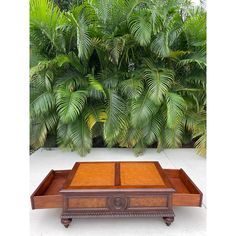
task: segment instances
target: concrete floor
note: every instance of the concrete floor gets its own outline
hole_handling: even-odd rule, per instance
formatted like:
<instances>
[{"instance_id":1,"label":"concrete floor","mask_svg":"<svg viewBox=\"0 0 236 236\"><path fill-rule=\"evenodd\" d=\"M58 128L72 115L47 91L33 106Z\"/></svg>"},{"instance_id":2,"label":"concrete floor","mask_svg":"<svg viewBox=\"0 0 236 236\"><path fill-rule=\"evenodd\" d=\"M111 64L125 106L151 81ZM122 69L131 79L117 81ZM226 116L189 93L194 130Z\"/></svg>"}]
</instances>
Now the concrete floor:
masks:
<instances>
[{"instance_id":1,"label":"concrete floor","mask_svg":"<svg viewBox=\"0 0 236 236\"><path fill-rule=\"evenodd\" d=\"M159 161L163 168L183 168L190 177L201 190L203 193L203 205L201 208L197 207L174 207L175 216L175 220L170 227L166 226L161 218L130 218L108 219L83 219L73 220L67 230L60 222L61 209L52 209L30 210L30 214L31 236L56 236L67 235L98 236L100 235L107 236L111 235L116 236L150 236L154 235L177 236L199 236L206 235L206 159L198 156L193 149L169 149L157 154L156 149L148 149L141 157L135 157L131 149L115 149L93 148L90 154L83 158L73 152L64 152L58 149L48 150L41 149L32 154L30 158L30 189L32 193L34 190L51 169L71 169L76 161L155 161Z\"/></svg>"}]
</instances>

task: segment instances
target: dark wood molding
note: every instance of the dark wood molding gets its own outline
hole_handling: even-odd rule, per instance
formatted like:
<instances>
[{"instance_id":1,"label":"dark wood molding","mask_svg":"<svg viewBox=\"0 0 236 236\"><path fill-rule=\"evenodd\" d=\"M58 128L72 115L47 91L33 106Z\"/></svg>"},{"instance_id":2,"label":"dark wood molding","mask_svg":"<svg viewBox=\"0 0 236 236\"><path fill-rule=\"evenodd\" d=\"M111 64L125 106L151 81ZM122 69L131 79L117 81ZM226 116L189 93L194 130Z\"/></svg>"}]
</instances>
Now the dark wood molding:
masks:
<instances>
[{"instance_id":1,"label":"dark wood molding","mask_svg":"<svg viewBox=\"0 0 236 236\"><path fill-rule=\"evenodd\" d=\"M64 184L63 189L68 187L70 184L78 168L80 164L79 162L76 162L71 171L70 172L70 173L67 178Z\"/></svg>"},{"instance_id":2,"label":"dark wood molding","mask_svg":"<svg viewBox=\"0 0 236 236\"><path fill-rule=\"evenodd\" d=\"M117 162L115 164L115 186L120 186L121 182L120 177L120 164L121 163Z\"/></svg>"}]
</instances>

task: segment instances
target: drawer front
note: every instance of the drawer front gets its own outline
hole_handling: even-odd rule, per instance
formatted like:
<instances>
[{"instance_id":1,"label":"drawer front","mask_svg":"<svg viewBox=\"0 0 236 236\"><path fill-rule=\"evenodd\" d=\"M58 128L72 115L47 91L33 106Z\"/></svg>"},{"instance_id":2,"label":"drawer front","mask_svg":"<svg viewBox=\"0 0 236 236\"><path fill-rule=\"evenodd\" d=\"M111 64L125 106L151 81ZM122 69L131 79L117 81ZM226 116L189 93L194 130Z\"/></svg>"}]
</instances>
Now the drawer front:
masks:
<instances>
[{"instance_id":1,"label":"drawer front","mask_svg":"<svg viewBox=\"0 0 236 236\"><path fill-rule=\"evenodd\" d=\"M200 194L183 194L175 193L177 194L173 194L173 206L193 206L200 207L202 203L202 195Z\"/></svg>"},{"instance_id":2,"label":"drawer front","mask_svg":"<svg viewBox=\"0 0 236 236\"><path fill-rule=\"evenodd\" d=\"M48 195L46 196L35 196L31 198L32 208L34 209L38 209L55 208L62 208L63 204L63 199L61 195Z\"/></svg>"}]
</instances>

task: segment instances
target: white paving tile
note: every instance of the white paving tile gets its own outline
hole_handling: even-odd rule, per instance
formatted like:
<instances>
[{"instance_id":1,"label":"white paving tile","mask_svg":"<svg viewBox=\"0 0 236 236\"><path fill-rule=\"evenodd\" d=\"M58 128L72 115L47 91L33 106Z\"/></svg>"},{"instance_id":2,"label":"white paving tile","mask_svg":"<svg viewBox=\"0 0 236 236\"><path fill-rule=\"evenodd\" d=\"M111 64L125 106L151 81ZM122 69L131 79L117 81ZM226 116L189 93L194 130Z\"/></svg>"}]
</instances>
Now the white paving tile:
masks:
<instances>
[{"instance_id":1,"label":"white paving tile","mask_svg":"<svg viewBox=\"0 0 236 236\"><path fill-rule=\"evenodd\" d=\"M154 235L177 236L201 236L206 235L206 211L205 207L200 208L196 207L176 207L174 210L176 215L174 223L169 228L164 224L161 218L130 218L108 219L87 219L73 220L69 228L65 229L63 225L61 225L60 220L61 209L52 209L30 210L31 236L61 236L66 235L101 236L99 235L108 236L112 235L117 236L150 236ZM77 154L73 152L63 152L59 149L47 150L41 149L32 154L30 161L30 181L31 191L33 191L51 169L71 169L76 161L159 161L163 168L183 168L205 194L206 176L206 159L196 155L193 149L180 149L166 150L158 154L155 149L148 149L142 156L136 157L130 149L115 149L93 148L91 152L85 157L81 157Z\"/></svg>"}]
</instances>

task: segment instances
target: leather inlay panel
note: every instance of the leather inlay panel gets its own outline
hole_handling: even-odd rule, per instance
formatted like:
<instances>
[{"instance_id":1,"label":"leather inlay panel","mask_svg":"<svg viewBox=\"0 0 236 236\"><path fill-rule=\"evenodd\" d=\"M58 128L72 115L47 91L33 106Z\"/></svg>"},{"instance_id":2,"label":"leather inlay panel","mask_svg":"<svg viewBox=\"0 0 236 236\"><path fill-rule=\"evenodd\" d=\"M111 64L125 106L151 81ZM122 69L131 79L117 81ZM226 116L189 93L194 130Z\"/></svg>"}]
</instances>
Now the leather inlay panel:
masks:
<instances>
[{"instance_id":1,"label":"leather inlay panel","mask_svg":"<svg viewBox=\"0 0 236 236\"><path fill-rule=\"evenodd\" d=\"M106 198L92 197L82 197L78 198L70 198L68 201L69 208L105 208L106 206Z\"/></svg>"},{"instance_id":2,"label":"leather inlay panel","mask_svg":"<svg viewBox=\"0 0 236 236\"><path fill-rule=\"evenodd\" d=\"M92 163L87 163L85 164L81 163L78 168L70 184L70 186L76 187L83 186L114 186L115 182L115 163L102 163L98 164Z\"/></svg>"},{"instance_id":3,"label":"leather inlay panel","mask_svg":"<svg viewBox=\"0 0 236 236\"><path fill-rule=\"evenodd\" d=\"M158 171L153 163L144 163L140 164L136 162L137 163L131 163L125 162L127 163L120 163L120 170L121 186L127 185L130 186L141 186L154 185L165 186L163 181Z\"/></svg>"},{"instance_id":4,"label":"leather inlay panel","mask_svg":"<svg viewBox=\"0 0 236 236\"><path fill-rule=\"evenodd\" d=\"M156 197L131 197L130 200L130 207L161 207L159 206L163 207L167 206L167 197L158 196Z\"/></svg>"}]
</instances>

